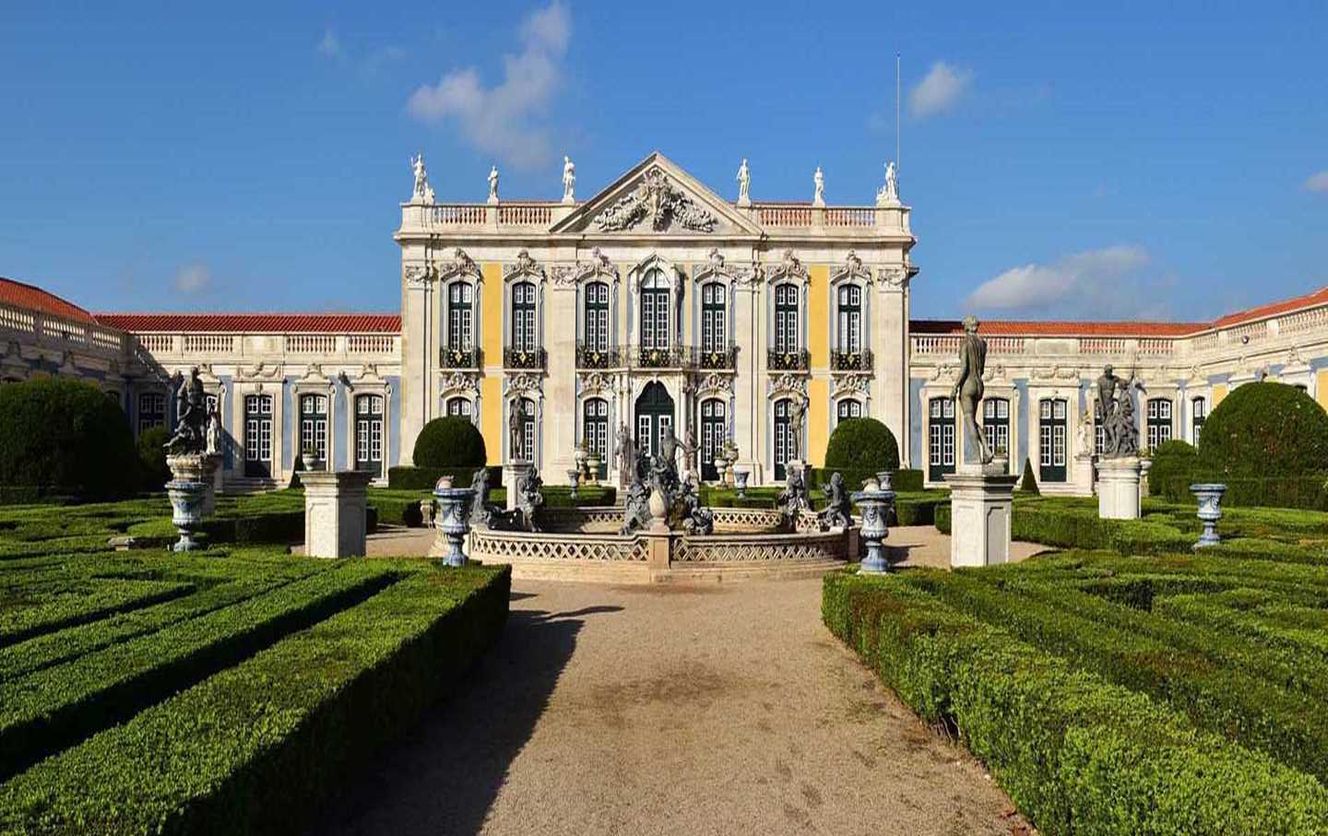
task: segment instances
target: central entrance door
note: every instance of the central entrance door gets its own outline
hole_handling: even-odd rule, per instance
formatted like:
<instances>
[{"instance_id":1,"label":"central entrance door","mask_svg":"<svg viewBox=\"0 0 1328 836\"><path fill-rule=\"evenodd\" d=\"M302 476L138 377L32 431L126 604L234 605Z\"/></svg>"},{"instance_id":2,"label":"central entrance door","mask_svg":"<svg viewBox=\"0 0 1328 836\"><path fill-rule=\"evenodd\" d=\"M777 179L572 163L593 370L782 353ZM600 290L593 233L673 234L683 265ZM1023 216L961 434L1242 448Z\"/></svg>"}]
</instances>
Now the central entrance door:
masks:
<instances>
[{"instance_id":1,"label":"central entrance door","mask_svg":"<svg viewBox=\"0 0 1328 836\"><path fill-rule=\"evenodd\" d=\"M652 456L659 452L663 427L672 427L674 422L674 402L662 383L654 381L646 385L636 402L636 430L635 439L638 450Z\"/></svg>"}]
</instances>

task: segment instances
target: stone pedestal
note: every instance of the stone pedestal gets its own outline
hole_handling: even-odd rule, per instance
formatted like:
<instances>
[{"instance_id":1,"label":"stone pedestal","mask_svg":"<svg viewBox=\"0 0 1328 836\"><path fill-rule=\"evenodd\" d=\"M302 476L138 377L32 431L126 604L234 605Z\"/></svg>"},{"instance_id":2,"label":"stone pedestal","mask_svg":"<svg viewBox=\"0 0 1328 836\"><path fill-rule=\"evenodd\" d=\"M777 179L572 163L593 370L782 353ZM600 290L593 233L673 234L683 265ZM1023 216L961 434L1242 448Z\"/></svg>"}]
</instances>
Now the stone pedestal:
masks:
<instances>
[{"instance_id":1,"label":"stone pedestal","mask_svg":"<svg viewBox=\"0 0 1328 836\"><path fill-rule=\"evenodd\" d=\"M1197 515L1203 527L1199 540L1193 546L1195 550L1219 544L1220 539L1215 526L1222 516L1220 502L1227 488L1225 484L1213 483L1191 484L1190 489L1198 501Z\"/></svg>"},{"instance_id":2,"label":"stone pedestal","mask_svg":"<svg viewBox=\"0 0 1328 836\"><path fill-rule=\"evenodd\" d=\"M221 475L221 455L214 453L188 453L167 456L167 464L175 481L203 484L200 512L203 517L212 515L215 511L216 495Z\"/></svg>"},{"instance_id":3,"label":"stone pedestal","mask_svg":"<svg viewBox=\"0 0 1328 836\"><path fill-rule=\"evenodd\" d=\"M503 483L506 493L505 509L509 511L516 510L518 506L519 492L521 481L530 463L523 461L510 461L503 466Z\"/></svg>"},{"instance_id":4,"label":"stone pedestal","mask_svg":"<svg viewBox=\"0 0 1328 836\"><path fill-rule=\"evenodd\" d=\"M861 561L860 571L864 573L883 573L890 570L883 542L888 535L887 514L896 494L887 487L882 487L878 480L868 479L863 490L852 494L851 498L858 506L861 517L860 537L867 550ZM850 560L858 554L858 536L851 534L848 539Z\"/></svg>"},{"instance_id":5,"label":"stone pedestal","mask_svg":"<svg viewBox=\"0 0 1328 836\"><path fill-rule=\"evenodd\" d=\"M457 567L464 566L467 562L467 557L464 552L463 545L470 530L469 519L471 504L475 491L469 487L461 488L453 487L450 477L442 477L433 492L439 504L440 517L436 526L439 545L445 540L447 545L443 552L443 563L448 566Z\"/></svg>"},{"instance_id":6,"label":"stone pedestal","mask_svg":"<svg viewBox=\"0 0 1328 836\"><path fill-rule=\"evenodd\" d=\"M1071 480L1075 496L1091 496L1093 492L1093 462L1092 453L1085 455L1080 454L1075 456L1072 463Z\"/></svg>"},{"instance_id":7,"label":"stone pedestal","mask_svg":"<svg viewBox=\"0 0 1328 836\"><path fill-rule=\"evenodd\" d=\"M172 521L181 537L171 548L176 552L192 551L203 547L193 537L194 530L203 518L202 507L208 485L198 481L183 480L176 478L166 484L169 499L172 506Z\"/></svg>"},{"instance_id":8,"label":"stone pedestal","mask_svg":"<svg viewBox=\"0 0 1328 836\"><path fill-rule=\"evenodd\" d=\"M1098 483L1099 515L1100 519L1140 519L1140 500L1141 460L1136 457L1117 458L1102 458L1098 464Z\"/></svg>"},{"instance_id":9,"label":"stone pedestal","mask_svg":"<svg viewBox=\"0 0 1328 836\"><path fill-rule=\"evenodd\" d=\"M945 478L951 490L951 567L985 566L1008 562L1011 538L1012 497L1017 478L992 467L963 467Z\"/></svg>"},{"instance_id":10,"label":"stone pedestal","mask_svg":"<svg viewBox=\"0 0 1328 836\"><path fill-rule=\"evenodd\" d=\"M362 471L341 471L337 472L308 472L300 475L305 494L305 528L304 547L306 556L325 558L339 558L365 555L367 487L374 474Z\"/></svg>"}]
</instances>

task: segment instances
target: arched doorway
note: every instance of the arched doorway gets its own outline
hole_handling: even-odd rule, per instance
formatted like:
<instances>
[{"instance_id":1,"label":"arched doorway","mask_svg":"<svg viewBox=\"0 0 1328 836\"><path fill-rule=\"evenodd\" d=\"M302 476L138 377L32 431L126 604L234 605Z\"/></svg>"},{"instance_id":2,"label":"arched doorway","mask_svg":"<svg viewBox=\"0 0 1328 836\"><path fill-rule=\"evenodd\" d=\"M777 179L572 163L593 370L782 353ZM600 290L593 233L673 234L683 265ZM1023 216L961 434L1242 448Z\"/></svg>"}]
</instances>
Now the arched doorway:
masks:
<instances>
[{"instance_id":1,"label":"arched doorway","mask_svg":"<svg viewBox=\"0 0 1328 836\"><path fill-rule=\"evenodd\" d=\"M652 381L646 385L636 402L636 444L639 451L653 456L658 452L663 428L674 426L674 401L663 384L657 381Z\"/></svg>"}]
</instances>

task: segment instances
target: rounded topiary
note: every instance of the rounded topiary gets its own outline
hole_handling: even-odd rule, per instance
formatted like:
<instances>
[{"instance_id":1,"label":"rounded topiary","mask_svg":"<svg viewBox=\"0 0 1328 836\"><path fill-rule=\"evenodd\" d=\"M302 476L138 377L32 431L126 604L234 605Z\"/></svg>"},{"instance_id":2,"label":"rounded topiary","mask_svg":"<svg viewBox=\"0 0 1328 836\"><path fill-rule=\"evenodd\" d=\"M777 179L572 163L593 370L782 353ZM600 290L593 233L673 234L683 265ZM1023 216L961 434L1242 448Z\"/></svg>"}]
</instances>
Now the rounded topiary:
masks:
<instances>
[{"instance_id":1,"label":"rounded topiary","mask_svg":"<svg viewBox=\"0 0 1328 836\"><path fill-rule=\"evenodd\" d=\"M897 442L892 432L881 422L873 418L851 418L840 421L830 436L826 452L824 470L829 471L837 470L871 472L887 470L893 471L899 468L899 451Z\"/></svg>"},{"instance_id":2,"label":"rounded topiary","mask_svg":"<svg viewBox=\"0 0 1328 836\"><path fill-rule=\"evenodd\" d=\"M1182 440L1169 440L1159 445L1153 452L1152 463L1148 473L1148 483L1149 493L1154 496L1162 496L1171 494L1188 495L1188 485L1193 479L1197 466L1197 451L1193 446ZM1181 482L1185 483L1184 487L1176 487Z\"/></svg>"},{"instance_id":3,"label":"rounded topiary","mask_svg":"<svg viewBox=\"0 0 1328 836\"><path fill-rule=\"evenodd\" d=\"M1198 449L1198 467L1206 477L1288 477L1320 474L1328 467L1328 413L1302 390L1282 383L1260 382L1243 385L1231 391L1211 412L1204 423Z\"/></svg>"},{"instance_id":4,"label":"rounded topiary","mask_svg":"<svg viewBox=\"0 0 1328 836\"><path fill-rule=\"evenodd\" d=\"M413 453L413 464L418 467L480 467L487 463L487 454L484 439L479 431L467 417L449 416L429 421L417 436Z\"/></svg>"},{"instance_id":5,"label":"rounded topiary","mask_svg":"<svg viewBox=\"0 0 1328 836\"><path fill-rule=\"evenodd\" d=\"M165 484L172 478L167 464L165 446L171 435L165 426L153 426L141 431L136 444L143 490L159 492L165 489Z\"/></svg>"},{"instance_id":6,"label":"rounded topiary","mask_svg":"<svg viewBox=\"0 0 1328 836\"><path fill-rule=\"evenodd\" d=\"M116 400L93 384L69 378L44 378L0 386L0 486L34 488L41 495L71 496L87 500L115 499L137 493L139 469L133 436L126 415Z\"/></svg>"}]
</instances>

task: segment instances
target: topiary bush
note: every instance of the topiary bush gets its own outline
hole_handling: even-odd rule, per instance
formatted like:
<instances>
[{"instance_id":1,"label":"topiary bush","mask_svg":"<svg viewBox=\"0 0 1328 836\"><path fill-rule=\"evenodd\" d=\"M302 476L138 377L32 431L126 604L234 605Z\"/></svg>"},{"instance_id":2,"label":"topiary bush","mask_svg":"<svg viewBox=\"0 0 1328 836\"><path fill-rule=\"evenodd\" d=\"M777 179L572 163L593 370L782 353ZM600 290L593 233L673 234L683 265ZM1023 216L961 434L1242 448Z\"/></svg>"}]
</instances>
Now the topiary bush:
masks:
<instances>
[{"instance_id":1,"label":"topiary bush","mask_svg":"<svg viewBox=\"0 0 1328 836\"><path fill-rule=\"evenodd\" d=\"M1182 440L1170 440L1159 445L1153 453L1152 465L1148 473L1148 486L1150 495L1182 500L1189 499L1188 485L1193 481L1197 466L1197 451L1193 446Z\"/></svg>"},{"instance_id":2,"label":"topiary bush","mask_svg":"<svg viewBox=\"0 0 1328 836\"><path fill-rule=\"evenodd\" d=\"M1282 383L1260 382L1243 385L1231 391L1211 412L1205 421L1198 449L1199 470L1207 478L1223 479L1227 477L1296 477L1323 473L1328 466L1328 414L1302 390Z\"/></svg>"},{"instance_id":3,"label":"topiary bush","mask_svg":"<svg viewBox=\"0 0 1328 836\"><path fill-rule=\"evenodd\" d=\"M1022 493L1034 495L1041 495L1031 463L1031 459L1026 459L1025 464L1018 490Z\"/></svg>"},{"instance_id":4,"label":"topiary bush","mask_svg":"<svg viewBox=\"0 0 1328 836\"><path fill-rule=\"evenodd\" d=\"M892 432L881 421L871 418L851 418L840 421L832 433L827 445L824 467L820 469L824 475L822 481L827 482L831 473L838 471L842 473L846 483L852 489L856 489L866 478L884 470L896 471L899 467L899 453L898 444Z\"/></svg>"},{"instance_id":5,"label":"topiary bush","mask_svg":"<svg viewBox=\"0 0 1328 836\"><path fill-rule=\"evenodd\" d=\"M126 416L118 403L93 384L69 378L43 378L0 386L0 485L31 489L39 496L71 496L86 500L116 499L134 494L137 490L139 469L133 436Z\"/></svg>"},{"instance_id":6,"label":"topiary bush","mask_svg":"<svg viewBox=\"0 0 1328 836\"><path fill-rule=\"evenodd\" d=\"M468 418L457 416L449 416L429 421L422 429L416 440L412 458L416 467L464 467L475 468L484 466L487 461L487 453L483 437L480 432Z\"/></svg>"},{"instance_id":7,"label":"topiary bush","mask_svg":"<svg viewBox=\"0 0 1328 836\"><path fill-rule=\"evenodd\" d=\"M166 460L165 445L170 437L170 432L163 426L154 426L141 431L136 444L139 463L142 489L151 492L159 492L165 489L165 484L172 478Z\"/></svg>"}]
</instances>

